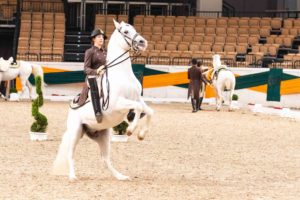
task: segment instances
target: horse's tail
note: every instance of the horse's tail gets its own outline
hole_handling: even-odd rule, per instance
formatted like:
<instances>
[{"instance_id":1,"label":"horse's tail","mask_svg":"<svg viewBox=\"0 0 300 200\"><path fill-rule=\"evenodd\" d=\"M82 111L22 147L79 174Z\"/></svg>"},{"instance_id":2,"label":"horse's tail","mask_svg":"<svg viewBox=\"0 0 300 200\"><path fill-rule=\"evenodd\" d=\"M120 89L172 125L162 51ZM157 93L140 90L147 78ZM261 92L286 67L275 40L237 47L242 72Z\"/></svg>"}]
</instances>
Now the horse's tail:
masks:
<instances>
[{"instance_id":1,"label":"horse's tail","mask_svg":"<svg viewBox=\"0 0 300 200\"><path fill-rule=\"evenodd\" d=\"M35 64L31 64L32 68L32 72L36 78L36 76L40 76L42 80L42 88L47 85L46 84L44 81L44 73L41 65Z\"/></svg>"},{"instance_id":2,"label":"horse's tail","mask_svg":"<svg viewBox=\"0 0 300 200\"><path fill-rule=\"evenodd\" d=\"M224 84L226 89L230 92L228 97L229 99L228 98L229 102L232 98L233 93L235 88L235 77L233 73L231 71L231 75L225 80Z\"/></svg>"},{"instance_id":3,"label":"horse's tail","mask_svg":"<svg viewBox=\"0 0 300 200\"><path fill-rule=\"evenodd\" d=\"M67 160L69 145L69 140L70 142L69 133L68 135L67 132L63 135L62 141L59 148L56 158L53 164L53 166L52 173L55 175L67 175L69 170L68 167L68 160Z\"/></svg>"},{"instance_id":4,"label":"horse's tail","mask_svg":"<svg viewBox=\"0 0 300 200\"><path fill-rule=\"evenodd\" d=\"M232 90L233 84L231 80L227 79L226 78L224 85L225 83L225 88L228 90Z\"/></svg>"}]
</instances>

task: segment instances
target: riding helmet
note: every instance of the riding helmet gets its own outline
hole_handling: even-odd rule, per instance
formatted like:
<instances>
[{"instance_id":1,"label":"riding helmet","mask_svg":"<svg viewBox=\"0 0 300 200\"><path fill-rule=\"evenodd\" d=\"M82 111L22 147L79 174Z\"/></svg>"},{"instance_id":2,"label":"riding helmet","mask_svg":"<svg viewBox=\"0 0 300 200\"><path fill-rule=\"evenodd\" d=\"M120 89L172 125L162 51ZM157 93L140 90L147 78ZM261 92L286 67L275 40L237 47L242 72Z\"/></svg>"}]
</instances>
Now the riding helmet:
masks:
<instances>
[{"instance_id":1,"label":"riding helmet","mask_svg":"<svg viewBox=\"0 0 300 200\"><path fill-rule=\"evenodd\" d=\"M190 62L191 65L197 65L197 63L198 63L196 58L192 58Z\"/></svg>"},{"instance_id":2,"label":"riding helmet","mask_svg":"<svg viewBox=\"0 0 300 200\"><path fill-rule=\"evenodd\" d=\"M107 37L102 29L98 28L97 28L93 30L90 36L91 39L97 36L98 35L103 35L104 39L107 39Z\"/></svg>"}]
</instances>

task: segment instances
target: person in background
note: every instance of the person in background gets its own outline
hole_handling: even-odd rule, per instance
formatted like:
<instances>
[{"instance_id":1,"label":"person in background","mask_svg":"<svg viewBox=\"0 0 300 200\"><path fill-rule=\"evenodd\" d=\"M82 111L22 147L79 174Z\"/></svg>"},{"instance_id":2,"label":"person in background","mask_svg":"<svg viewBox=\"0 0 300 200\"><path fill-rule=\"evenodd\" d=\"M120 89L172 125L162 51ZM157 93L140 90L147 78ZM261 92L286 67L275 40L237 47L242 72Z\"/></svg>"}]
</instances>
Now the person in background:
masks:
<instances>
[{"instance_id":1,"label":"person in background","mask_svg":"<svg viewBox=\"0 0 300 200\"><path fill-rule=\"evenodd\" d=\"M88 96L89 86L91 90L91 99L93 106L97 122L100 123L102 120L102 112L100 102L99 92L96 79L97 75L101 75L104 73L104 69L106 62L106 51L104 48L104 42L107 37L101 29L97 28L98 29L93 30L90 37L91 39L92 47L85 51L84 66L84 72L87 76L83 88L81 92L77 103L79 106L85 104L86 100Z\"/></svg>"},{"instance_id":2,"label":"person in background","mask_svg":"<svg viewBox=\"0 0 300 200\"><path fill-rule=\"evenodd\" d=\"M207 81L210 85L211 84L210 81L207 80L203 73L206 70L202 68L202 62L200 61L198 62L197 63L197 67L199 67L200 68L203 79L205 79L205 81L202 81L200 86L200 90L198 110L201 110L201 106L205 93L206 85Z\"/></svg>"},{"instance_id":3,"label":"person in background","mask_svg":"<svg viewBox=\"0 0 300 200\"><path fill-rule=\"evenodd\" d=\"M202 82L207 83L206 79L202 76L202 74L201 69L196 65L198 64L197 59L193 58L190 63L191 63L192 66L188 69L188 78L190 82L189 81L188 92L188 98L191 97L192 111L192 112L196 112L199 110L200 106L200 90L202 83ZM202 96L201 103L202 103L203 98Z\"/></svg>"}]
</instances>

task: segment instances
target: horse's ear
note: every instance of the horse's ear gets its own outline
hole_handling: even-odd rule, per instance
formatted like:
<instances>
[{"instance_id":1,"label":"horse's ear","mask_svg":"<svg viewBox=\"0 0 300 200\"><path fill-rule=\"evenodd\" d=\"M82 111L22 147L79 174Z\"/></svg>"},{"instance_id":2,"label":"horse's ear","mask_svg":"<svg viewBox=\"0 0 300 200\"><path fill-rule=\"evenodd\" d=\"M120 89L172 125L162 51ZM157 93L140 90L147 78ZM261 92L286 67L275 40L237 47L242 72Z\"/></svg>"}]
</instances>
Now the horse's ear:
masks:
<instances>
[{"instance_id":1,"label":"horse's ear","mask_svg":"<svg viewBox=\"0 0 300 200\"><path fill-rule=\"evenodd\" d=\"M114 24L116 29L119 29L120 28L120 24L114 19L113 20Z\"/></svg>"}]
</instances>

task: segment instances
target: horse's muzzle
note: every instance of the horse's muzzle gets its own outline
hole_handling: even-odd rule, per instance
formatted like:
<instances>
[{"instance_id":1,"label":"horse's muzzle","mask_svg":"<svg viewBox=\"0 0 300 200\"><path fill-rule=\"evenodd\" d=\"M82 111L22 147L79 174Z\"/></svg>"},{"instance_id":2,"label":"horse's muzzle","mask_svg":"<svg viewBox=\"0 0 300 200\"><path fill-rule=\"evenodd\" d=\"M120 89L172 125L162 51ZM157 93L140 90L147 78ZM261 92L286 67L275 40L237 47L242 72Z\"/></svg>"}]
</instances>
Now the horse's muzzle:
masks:
<instances>
[{"instance_id":1,"label":"horse's muzzle","mask_svg":"<svg viewBox=\"0 0 300 200\"><path fill-rule=\"evenodd\" d=\"M142 39L140 40L136 43L137 48L140 50L145 51L148 45L147 44L147 40Z\"/></svg>"}]
</instances>

